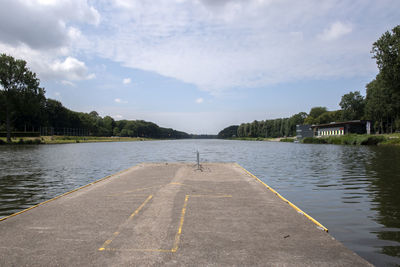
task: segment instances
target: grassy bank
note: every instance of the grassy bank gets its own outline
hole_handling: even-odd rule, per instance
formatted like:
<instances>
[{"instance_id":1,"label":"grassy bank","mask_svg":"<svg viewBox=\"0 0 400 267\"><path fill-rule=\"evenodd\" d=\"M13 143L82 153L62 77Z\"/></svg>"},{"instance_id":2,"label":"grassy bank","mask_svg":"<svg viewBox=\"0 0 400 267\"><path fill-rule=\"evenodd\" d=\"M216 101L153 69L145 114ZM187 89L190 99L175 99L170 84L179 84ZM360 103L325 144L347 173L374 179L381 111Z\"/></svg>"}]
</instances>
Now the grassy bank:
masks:
<instances>
[{"instance_id":1,"label":"grassy bank","mask_svg":"<svg viewBox=\"0 0 400 267\"><path fill-rule=\"evenodd\" d=\"M320 137L321 138L310 137L304 138L301 143L316 144L328 144L351 145L400 145L400 134L396 133L396 134L372 135L362 135L352 134L340 136Z\"/></svg>"},{"instance_id":2,"label":"grassy bank","mask_svg":"<svg viewBox=\"0 0 400 267\"><path fill-rule=\"evenodd\" d=\"M296 140L293 138L282 138L278 141L283 142L293 142Z\"/></svg>"},{"instance_id":3,"label":"grassy bank","mask_svg":"<svg viewBox=\"0 0 400 267\"><path fill-rule=\"evenodd\" d=\"M13 138L12 143L17 145L20 144L56 144L79 143L83 143L104 142L124 142L139 141L143 141L154 140L149 138L125 137L96 137L88 136L90 137L67 136L44 136L40 137L33 137ZM6 144L6 138L0 138L0 144Z\"/></svg>"},{"instance_id":4,"label":"grassy bank","mask_svg":"<svg viewBox=\"0 0 400 267\"><path fill-rule=\"evenodd\" d=\"M276 141L275 138L271 138L255 137L235 137L233 138L229 138L229 140L234 140L251 141Z\"/></svg>"},{"instance_id":5,"label":"grassy bank","mask_svg":"<svg viewBox=\"0 0 400 267\"><path fill-rule=\"evenodd\" d=\"M253 141L262 141L279 142L294 142L294 137L283 138L272 138L254 137L237 137L233 138L229 138L229 140L236 140Z\"/></svg>"}]
</instances>

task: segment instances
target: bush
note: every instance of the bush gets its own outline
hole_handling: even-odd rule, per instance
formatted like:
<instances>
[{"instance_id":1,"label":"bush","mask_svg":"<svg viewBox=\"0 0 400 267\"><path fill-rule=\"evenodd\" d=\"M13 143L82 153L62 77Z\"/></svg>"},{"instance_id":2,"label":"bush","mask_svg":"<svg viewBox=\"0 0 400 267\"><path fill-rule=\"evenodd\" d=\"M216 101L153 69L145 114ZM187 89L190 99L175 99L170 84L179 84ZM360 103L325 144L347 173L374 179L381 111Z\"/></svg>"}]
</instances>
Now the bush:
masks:
<instances>
[{"instance_id":1,"label":"bush","mask_svg":"<svg viewBox=\"0 0 400 267\"><path fill-rule=\"evenodd\" d=\"M342 139L338 137L330 137L327 139L327 143L332 144L336 144L340 145L338 144L343 144Z\"/></svg>"},{"instance_id":2,"label":"bush","mask_svg":"<svg viewBox=\"0 0 400 267\"><path fill-rule=\"evenodd\" d=\"M306 137L302 140L302 143L311 144L327 144L327 140L323 138Z\"/></svg>"},{"instance_id":3,"label":"bush","mask_svg":"<svg viewBox=\"0 0 400 267\"><path fill-rule=\"evenodd\" d=\"M400 138L389 138L391 139L386 139L383 143L383 144L387 145L385 144L392 145L400 145Z\"/></svg>"},{"instance_id":4,"label":"bush","mask_svg":"<svg viewBox=\"0 0 400 267\"><path fill-rule=\"evenodd\" d=\"M361 145L377 145L382 142L386 140L385 139L384 136L368 136L368 137L360 142Z\"/></svg>"},{"instance_id":5,"label":"bush","mask_svg":"<svg viewBox=\"0 0 400 267\"><path fill-rule=\"evenodd\" d=\"M292 138L284 138L280 139L280 142L294 142L294 139Z\"/></svg>"},{"instance_id":6,"label":"bush","mask_svg":"<svg viewBox=\"0 0 400 267\"><path fill-rule=\"evenodd\" d=\"M15 138L20 137L38 137L40 136L40 132L11 132L11 137ZM7 136L7 132L0 132L0 137L5 137Z\"/></svg>"},{"instance_id":7,"label":"bush","mask_svg":"<svg viewBox=\"0 0 400 267\"><path fill-rule=\"evenodd\" d=\"M33 144L42 144L42 143L41 139L34 139L33 142Z\"/></svg>"},{"instance_id":8,"label":"bush","mask_svg":"<svg viewBox=\"0 0 400 267\"><path fill-rule=\"evenodd\" d=\"M304 143L321 144L325 144L348 145L377 145L381 143L388 144L393 144L400 143L400 138L393 139L393 141L389 141L388 139L383 136L370 135L366 135L348 134L350 135L337 136L333 136L321 138L314 138L312 137L304 138L302 142Z\"/></svg>"},{"instance_id":9,"label":"bush","mask_svg":"<svg viewBox=\"0 0 400 267\"><path fill-rule=\"evenodd\" d=\"M42 144L42 141L39 139L33 139L23 140L22 138L18 140L19 141L13 144L22 145L35 145Z\"/></svg>"},{"instance_id":10,"label":"bush","mask_svg":"<svg viewBox=\"0 0 400 267\"><path fill-rule=\"evenodd\" d=\"M345 145L354 145L356 144L354 138L350 137L352 136L347 135L345 136L343 136L342 139L342 144Z\"/></svg>"}]
</instances>

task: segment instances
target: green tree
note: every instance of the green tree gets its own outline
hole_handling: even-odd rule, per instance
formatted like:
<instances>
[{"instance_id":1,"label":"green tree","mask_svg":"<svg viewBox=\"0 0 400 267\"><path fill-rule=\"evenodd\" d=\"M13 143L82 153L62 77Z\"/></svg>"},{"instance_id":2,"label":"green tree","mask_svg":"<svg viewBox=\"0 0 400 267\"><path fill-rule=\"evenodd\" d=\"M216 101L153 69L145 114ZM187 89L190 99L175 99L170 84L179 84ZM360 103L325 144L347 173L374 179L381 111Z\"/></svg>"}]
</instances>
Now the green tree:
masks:
<instances>
[{"instance_id":1,"label":"green tree","mask_svg":"<svg viewBox=\"0 0 400 267\"><path fill-rule=\"evenodd\" d=\"M390 32L388 31L383 34L377 41L373 43L372 51L371 52L376 60L380 73L383 82L391 89L396 91L400 91L400 25L398 25Z\"/></svg>"},{"instance_id":2,"label":"green tree","mask_svg":"<svg viewBox=\"0 0 400 267\"><path fill-rule=\"evenodd\" d=\"M342 110L337 110L335 111L331 111L332 121L339 122L342 120L343 114L342 116L343 112Z\"/></svg>"},{"instance_id":3,"label":"green tree","mask_svg":"<svg viewBox=\"0 0 400 267\"><path fill-rule=\"evenodd\" d=\"M291 117L290 116L289 123L290 131L289 135L292 136L296 135L296 125L300 125L304 124L304 122L307 117L307 113L303 112L299 112L301 113L296 114Z\"/></svg>"},{"instance_id":4,"label":"green tree","mask_svg":"<svg viewBox=\"0 0 400 267\"><path fill-rule=\"evenodd\" d=\"M354 91L356 92L351 92L342 96L341 101L339 104L342 109L342 120L346 121L353 120L357 120L361 119L364 115L365 104L365 100L363 96L361 95L359 91Z\"/></svg>"},{"instance_id":5,"label":"green tree","mask_svg":"<svg viewBox=\"0 0 400 267\"><path fill-rule=\"evenodd\" d=\"M238 130L239 126L237 125L234 125L227 127L222 130L218 133L218 138L222 138L222 139L226 138L230 138L235 137L238 135Z\"/></svg>"},{"instance_id":6,"label":"green tree","mask_svg":"<svg viewBox=\"0 0 400 267\"><path fill-rule=\"evenodd\" d=\"M113 135L113 130L115 126L115 122L113 118L109 116L107 116L103 118L103 122L104 128L106 131L106 136L110 136Z\"/></svg>"},{"instance_id":7,"label":"green tree","mask_svg":"<svg viewBox=\"0 0 400 267\"><path fill-rule=\"evenodd\" d=\"M25 114L29 113L28 109L32 110L42 103L44 100L44 89L40 87L40 82L35 73L31 72L26 65L24 60L15 59L11 56L4 54L0 54L0 86L2 103L4 109L6 120L7 142L11 143L11 138L12 118L17 115L18 109L23 105L23 110Z\"/></svg>"},{"instance_id":8,"label":"green tree","mask_svg":"<svg viewBox=\"0 0 400 267\"><path fill-rule=\"evenodd\" d=\"M400 130L400 25L394 28L390 31L385 32L373 45L371 53L376 60L379 69L379 73L374 81L368 84L367 87L366 108L365 110L367 118L375 121L374 125L376 130L382 133L387 132L391 132L394 130Z\"/></svg>"},{"instance_id":9,"label":"green tree","mask_svg":"<svg viewBox=\"0 0 400 267\"><path fill-rule=\"evenodd\" d=\"M301 113L296 114L291 117L292 123L296 125L297 124L303 124L305 119L307 118L307 113L303 112L299 112Z\"/></svg>"},{"instance_id":10,"label":"green tree","mask_svg":"<svg viewBox=\"0 0 400 267\"><path fill-rule=\"evenodd\" d=\"M316 118L316 123L321 124L329 123L333 121L334 121L333 114L332 112L328 111L321 114L321 115Z\"/></svg>"},{"instance_id":11,"label":"green tree","mask_svg":"<svg viewBox=\"0 0 400 267\"><path fill-rule=\"evenodd\" d=\"M378 75L376 79L367 84L367 91L365 111L366 118L374 121L374 125L375 131L379 133L383 133L388 131L388 124L390 121L392 111L391 104L392 99L391 98L390 90L385 87L384 84L379 75Z\"/></svg>"},{"instance_id":12,"label":"green tree","mask_svg":"<svg viewBox=\"0 0 400 267\"><path fill-rule=\"evenodd\" d=\"M314 107L310 110L309 115L310 116L314 118L317 118L324 113L327 112L327 108L325 107Z\"/></svg>"},{"instance_id":13,"label":"green tree","mask_svg":"<svg viewBox=\"0 0 400 267\"><path fill-rule=\"evenodd\" d=\"M312 107L308 116L305 120L304 123L307 124L316 124L320 123L318 119L317 118L324 113L327 112L327 108L325 107Z\"/></svg>"}]
</instances>

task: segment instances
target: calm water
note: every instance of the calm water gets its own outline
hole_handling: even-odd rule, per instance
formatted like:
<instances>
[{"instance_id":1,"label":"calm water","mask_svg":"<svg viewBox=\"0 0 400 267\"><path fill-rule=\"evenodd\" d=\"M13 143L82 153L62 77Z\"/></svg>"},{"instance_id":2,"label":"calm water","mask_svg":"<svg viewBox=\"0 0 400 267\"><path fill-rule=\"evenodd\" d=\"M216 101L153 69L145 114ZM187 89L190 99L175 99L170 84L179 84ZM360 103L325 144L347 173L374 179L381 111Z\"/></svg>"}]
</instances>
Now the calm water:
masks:
<instances>
[{"instance_id":1,"label":"calm water","mask_svg":"<svg viewBox=\"0 0 400 267\"><path fill-rule=\"evenodd\" d=\"M195 151L199 149L202 161L237 162L271 186L327 227L332 235L361 256L379 266L396 265L400 264L400 147L363 147L282 143L215 140L180 140L178 141L161 141L118 143L95 143L79 144L0 147L0 217L16 212L72 189L124 169L141 162L186 161L195 162Z\"/></svg>"}]
</instances>

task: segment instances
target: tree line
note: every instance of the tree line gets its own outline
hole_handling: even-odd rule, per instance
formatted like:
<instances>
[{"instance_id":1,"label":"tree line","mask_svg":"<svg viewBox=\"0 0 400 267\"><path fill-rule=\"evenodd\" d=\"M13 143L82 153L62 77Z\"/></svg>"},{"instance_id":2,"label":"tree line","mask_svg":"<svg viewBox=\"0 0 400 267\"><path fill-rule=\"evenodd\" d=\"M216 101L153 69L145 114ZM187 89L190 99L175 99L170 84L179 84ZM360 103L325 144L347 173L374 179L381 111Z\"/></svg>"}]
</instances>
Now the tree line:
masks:
<instances>
[{"instance_id":1,"label":"tree line","mask_svg":"<svg viewBox=\"0 0 400 267\"><path fill-rule=\"evenodd\" d=\"M339 104L341 110L328 111L326 107L313 107L309 113L301 112L289 118L283 118L259 121L256 120L250 123L243 123L238 126L233 125L222 130L218 135L219 138L242 137L265 137L270 138L290 136L296 136L296 124L322 124L332 122L337 122L355 120L368 120L372 121L373 130L377 133L391 133L400 131L400 24L390 31L385 32L377 41L373 43L371 52L373 57L376 61L379 71L375 79L366 85L366 97L362 96L359 90L343 95Z\"/></svg>"},{"instance_id":2,"label":"tree line","mask_svg":"<svg viewBox=\"0 0 400 267\"><path fill-rule=\"evenodd\" d=\"M0 56L0 132L6 132L7 141L11 142L11 132L22 131L38 132L39 128L72 129L84 129L84 131L76 131L93 136L119 136L128 137L167 138L179 139L180 138L190 138L190 134L172 129L160 127L154 123L141 120L123 120L115 121L112 117L108 116L102 117L95 111L88 113L72 111L62 105L59 101L45 97L45 89L40 86L40 82L36 75L28 69L25 61L19 59L15 59L11 56L2 53Z\"/></svg>"},{"instance_id":3,"label":"tree line","mask_svg":"<svg viewBox=\"0 0 400 267\"><path fill-rule=\"evenodd\" d=\"M254 137L273 138L287 136L294 136L296 132L296 125L303 123L307 115L305 112L301 112L296 114L289 118L281 118L270 120L254 121L250 123L243 123L239 126L235 125L230 126L226 128L219 132L218 138L245 137L249 137L256 138Z\"/></svg>"}]
</instances>

